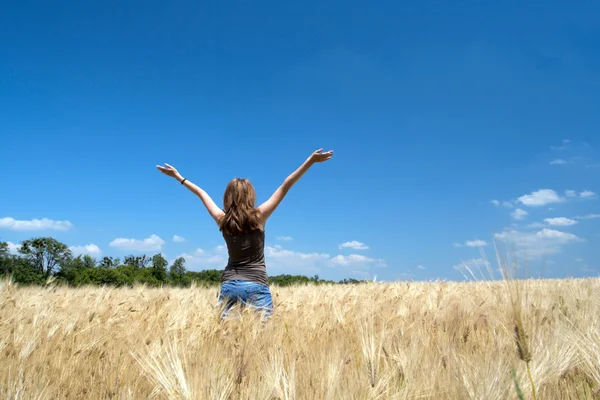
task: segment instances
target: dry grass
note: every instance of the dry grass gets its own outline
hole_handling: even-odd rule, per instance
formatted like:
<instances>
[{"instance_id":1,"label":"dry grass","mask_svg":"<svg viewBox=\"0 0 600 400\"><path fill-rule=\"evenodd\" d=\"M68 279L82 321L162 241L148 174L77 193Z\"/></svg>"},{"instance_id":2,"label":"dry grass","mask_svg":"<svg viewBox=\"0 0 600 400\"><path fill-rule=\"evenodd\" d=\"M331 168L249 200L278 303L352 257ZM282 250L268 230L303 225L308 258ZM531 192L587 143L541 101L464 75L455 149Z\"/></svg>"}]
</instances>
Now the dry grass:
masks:
<instances>
[{"instance_id":1,"label":"dry grass","mask_svg":"<svg viewBox=\"0 0 600 400\"><path fill-rule=\"evenodd\" d=\"M514 300L505 282L437 283L373 283L351 286L272 288L277 312L265 326L253 313L243 313L241 319L220 323L216 304L217 288L172 289L50 288L19 288L7 282L0 283L0 399L137 399L160 398L204 399L517 399L512 370L526 399L532 396L526 364L520 359L515 342ZM572 280L529 280L520 282L523 293L520 313L527 338L527 357L539 399L592 399L600 397L600 279Z\"/></svg>"}]
</instances>

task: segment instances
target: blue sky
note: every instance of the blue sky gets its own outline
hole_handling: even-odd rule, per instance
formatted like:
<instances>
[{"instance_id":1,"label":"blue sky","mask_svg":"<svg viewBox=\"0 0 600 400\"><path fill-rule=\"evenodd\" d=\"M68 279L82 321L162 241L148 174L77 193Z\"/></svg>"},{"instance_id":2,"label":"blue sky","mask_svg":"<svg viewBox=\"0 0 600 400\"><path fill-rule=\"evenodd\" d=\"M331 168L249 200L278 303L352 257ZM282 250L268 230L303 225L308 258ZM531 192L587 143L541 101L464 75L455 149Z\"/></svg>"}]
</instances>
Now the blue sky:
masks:
<instances>
[{"instance_id":1,"label":"blue sky","mask_svg":"<svg viewBox=\"0 0 600 400\"><path fill-rule=\"evenodd\" d=\"M589 1L569 3L554 1L526 5L521 2L377 2L259 2L233 1L208 4L188 1L160 4L144 2L20 2L6 3L0 16L0 132L4 169L0 202L0 238L14 244L33 236L49 235L96 256L163 252L170 260L185 254L188 269L223 268L226 260L221 236L198 199L154 168L157 163L171 163L185 176L207 190L220 205L225 184L236 175L251 179L261 202L316 148L335 149L334 159L309 171L290 193L268 223L268 273L299 273L331 279L374 277L378 279L464 279L456 264L474 264L483 252L493 260L493 239L508 241L529 258L532 273L550 277L599 275L600 243L600 140L600 4Z\"/></svg>"}]
</instances>

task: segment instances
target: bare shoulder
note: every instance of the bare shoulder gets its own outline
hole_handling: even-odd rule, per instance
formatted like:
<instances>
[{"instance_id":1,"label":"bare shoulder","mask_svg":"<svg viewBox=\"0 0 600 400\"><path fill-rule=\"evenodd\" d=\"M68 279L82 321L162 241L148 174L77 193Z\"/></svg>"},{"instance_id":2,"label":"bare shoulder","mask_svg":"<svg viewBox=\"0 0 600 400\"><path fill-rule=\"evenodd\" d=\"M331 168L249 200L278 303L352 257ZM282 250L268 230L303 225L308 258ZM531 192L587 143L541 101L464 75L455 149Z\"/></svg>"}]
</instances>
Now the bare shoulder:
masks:
<instances>
[{"instance_id":1,"label":"bare shoulder","mask_svg":"<svg viewBox=\"0 0 600 400\"><path fill-rule=\"evenodd\" d=\"M269 216L265 215L264 211L260 209L260 207L256 208L256 210L255 208L258 221L258 226L260 230L264 231L265 229L265 227L268 217Z\"/></svg>"}]
</instances>

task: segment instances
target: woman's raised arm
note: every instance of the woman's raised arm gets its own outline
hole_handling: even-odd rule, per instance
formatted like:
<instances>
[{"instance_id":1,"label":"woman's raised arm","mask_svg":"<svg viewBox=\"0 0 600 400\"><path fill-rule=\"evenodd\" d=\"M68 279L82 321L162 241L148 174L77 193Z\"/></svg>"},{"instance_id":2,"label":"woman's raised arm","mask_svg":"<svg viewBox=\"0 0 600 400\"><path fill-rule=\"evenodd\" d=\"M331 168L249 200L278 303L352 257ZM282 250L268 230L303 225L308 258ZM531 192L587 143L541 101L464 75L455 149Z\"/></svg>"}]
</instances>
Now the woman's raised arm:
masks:
<instances>
[{"instance_id":1,"label":"woman's raised arm","mask_svg":"<svg viewBox=\"0 0 600 400\"><path fill-rule=\"evenodd\" d=\"M199 187L188 180L182 177L180 173L175 168L170 165L165 163L165 167L157 165L157 169L166 175L174 178L181 183L193 193L197 195L201 200L209 213L214 220L218 223L221 217L224 213L216 204L208 194L208 193Z\"/></svg>"},{"instance_id":2,"label":"woman's raised arm","mask_svg":"<svg viewBox=\"0 0 600 400\"><path fill-rule=\"evenodd\" d=\"M304 162L304 163L288 176L280 186L275 191L270 198L258 207L259 216L264 224L281 202L291 188L313 164L330 160L333 154L333 150L324 153L322 148L312 153Z\"/></svg>"}]
</instances>

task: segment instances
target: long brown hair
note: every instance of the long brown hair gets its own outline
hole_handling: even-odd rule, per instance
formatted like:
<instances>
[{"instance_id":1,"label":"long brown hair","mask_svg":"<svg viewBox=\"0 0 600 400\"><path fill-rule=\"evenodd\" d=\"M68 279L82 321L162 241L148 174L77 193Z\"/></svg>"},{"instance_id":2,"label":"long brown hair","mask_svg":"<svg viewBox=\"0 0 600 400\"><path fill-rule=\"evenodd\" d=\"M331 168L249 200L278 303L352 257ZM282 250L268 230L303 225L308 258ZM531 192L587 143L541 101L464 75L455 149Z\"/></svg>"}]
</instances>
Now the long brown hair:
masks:
<instances>
[{"instance_id":1,"label":"long brown hair","mask_svg":"<svg viewBox=\"0 0 600 400\"><path fill-rule=\"evenodd\" d=\"M247 179L235 178L227 185L224 195L223 204L225 213L219 221L219 226L221 231L230 235L236 235L260 229L261 224L258 212L255 208L255 191L253 186Z\"/></svg>"}]
</instances>

